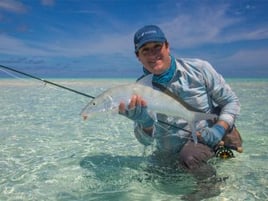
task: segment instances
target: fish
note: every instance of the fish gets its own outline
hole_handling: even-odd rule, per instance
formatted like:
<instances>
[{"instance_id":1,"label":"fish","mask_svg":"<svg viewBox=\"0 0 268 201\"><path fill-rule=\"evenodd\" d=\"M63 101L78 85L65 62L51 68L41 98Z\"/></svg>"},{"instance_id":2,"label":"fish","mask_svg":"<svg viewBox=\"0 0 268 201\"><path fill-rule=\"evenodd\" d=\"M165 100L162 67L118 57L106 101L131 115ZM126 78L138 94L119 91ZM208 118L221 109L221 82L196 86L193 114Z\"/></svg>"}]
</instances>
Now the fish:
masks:
<instances>
[{"instance_id":1,"label":"fish","mask_svg":"<svg viewBox=\"0 0 268 201\"><path fill-rule=\"evenodd\" d=\"M208 113L198 112L193 111L186 108L183 103L180 102L169 95L164 93L161 91L154 88L151 83L152 78L153 77L149 76L138 82L129 84L119 85L108 89L102 93L97 96L92 100L82 109L81 114L84 120L97 113L103 112L114 111L118 111L119 104L123 101L126 105L130 102L130 98L134 95L137 95L141 97L145 100L147 104L147 108L149 112L155 114L160 113L169 116L183 119L188 122L190 126L194 142L197 143L196 126L196 122L203 120L213 120L217 119L217 115Z\"/></svg>"}]
</instances>

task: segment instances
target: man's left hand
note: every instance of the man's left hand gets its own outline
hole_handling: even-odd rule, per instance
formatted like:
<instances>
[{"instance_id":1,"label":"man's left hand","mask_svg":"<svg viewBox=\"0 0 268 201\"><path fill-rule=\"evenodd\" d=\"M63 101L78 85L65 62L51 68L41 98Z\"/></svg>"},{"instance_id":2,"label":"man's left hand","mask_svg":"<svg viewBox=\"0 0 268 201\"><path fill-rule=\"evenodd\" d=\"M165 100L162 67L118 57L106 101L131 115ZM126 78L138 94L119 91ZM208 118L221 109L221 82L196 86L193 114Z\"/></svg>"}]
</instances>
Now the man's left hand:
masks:
<instances>
[{"instance_id":1,"label":"man's left hand","mask_svg":"<svg viewBox=\"0 0 268 201\"><path fill-rule=\"evenodd\" d=\"M225 134L226 131L224 127L218 124L216 124L209 128L210 127L208 127L203 130L199 133L198 132L198 136L201 141L202 142L208 145L209 147L214 148L221 140Z\"/></svg>"}]
</instances>

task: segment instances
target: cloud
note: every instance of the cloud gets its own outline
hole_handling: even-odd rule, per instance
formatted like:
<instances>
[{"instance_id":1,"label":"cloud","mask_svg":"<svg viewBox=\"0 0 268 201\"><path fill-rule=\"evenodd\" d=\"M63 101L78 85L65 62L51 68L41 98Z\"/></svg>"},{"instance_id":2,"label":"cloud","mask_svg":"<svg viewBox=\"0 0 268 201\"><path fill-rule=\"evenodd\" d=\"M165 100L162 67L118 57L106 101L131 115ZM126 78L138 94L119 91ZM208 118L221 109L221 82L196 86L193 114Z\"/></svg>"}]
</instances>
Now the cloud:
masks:
<instances>
[{"instance_id":1,"label":"cloud","mask_svg":"<svg viewBox=\"0 0 268 201\"><path fill-rule=\"evenodd\" d=\"M106 16L107 21L113 22L107 30L99 32L90 26L85 26L81 23L75 27L75 33L82 33L81 35L74 37L70 35L69 26L66 30L66 25L61 26L49 25L46 27L49 39L43 40L24 40L8 35L0 35L0 53L15 55L50 56L55 57L60 56L71 57L75 57L102 54L107 55L121 54L126 55L133 52L132 36L135 30L128 25L124 25L124 21L115 20L112 16ZM268 30L265 26L247 30L243 29L235 29L232 27L240 27L239 25L244 22L242 17L232 17L228 14L229 6L225 4L216 4L212 6L196 6L191 13L183 11L174 16L170 16L171 20L159 23L160 27L164 30L171 44L171 48L192 48L208 44L214 44L227 43L244 40L256 40L268 38ZM43 5L56 3L52 0L42 0ZM1 1L4 2L12 2L8 5L18 5L18 1ZM115 32L120 27L121 31ZM107 26L102 24L103 28ZM102 12L98 10L94 12Z\"/></svg>"},{"instance_id":2,"label":"cloud","mask_svg":"<svg viewBox=\"0 0 268 201\"><path fill-rule=\"evenodd\" d=\"M247 67L261 66L265 66L265 68L267 68L268 60L268 48L264 48L262 49L243 50L241 50L235 53L229 57L224 59L226 63L230 63L230 64L242 66Z\"/></svg>"},{"instance_id":3,"label":"cloud","mask_svg":"<svg viewBox=\"0 0 268 201\"><path fill-rule=\"evenodd\" d=\"M226 16L227 5L221 5L216 8L202 6L197 9L195 9L190 13L185 14L178 11L178 15L168 22L165 22L160 25L165 31L169 39L175 46L178 45L181 47L192 47L209 42L215 42L222 31L225 28L239 22L241 19L233 19Z\"/></svg>"},{"instance_id":4,"label":"cloud","mask_svg":"<svg viewBox=\"0 0 268 201\"><path fill-rule=\"evenodd\" d=\"M23 55L35 55L44 56L48 55L48 52L42 48L37 48L31 47L28 43L27 45L27 41L25 41L18 39L14 37L3 34L0 34L0 45L1 43L0 49L0 53L5 54L22 56Z\"/></svg>"},{"instance_id":5,"label":"cloud","mask_svg":"<svg viewBox=\"0 0 268 201\"><path fill-rule=\"evenodd\" d=\"M5 54L21 56L25 56L29 55L34 56L44 56L55 57L59 56L68 57L76 57L94 55L102 54L104 55L121 54L125 55L132 51L131 41L132 37L128 36L114 35L110 34L109 37L105 35L99 36L99 40L92 40L88 37L83 39L80 38L76 39L71 38L62 40L58 39L58 41L50 42L23 40L10 36L4 34L0 34L0 53Z\"/></svg>"},{"instance_id":6,"label":"cloud","mask_svg":"<svg viewBox=\"0 0 268 201\"><path fill-rule=\"evenodd\" d=\"M241 33L240 37L242 37L242 39L254 40L267 39L268 37L268 28L266 27L258 27L260 28L248 30L242 33Z\"/></svg>"},{"instance_id":7,"label":"cloud","mask_svg":"<svg viewBox=\"0 0 268 201\"><path fill-rule=\"evenodd\" d=\"M53 6L55 3L55 1L53 0L41 0L41 4L45 6Z\"/></svg>"},{"instance_id":8,"label":"cloud","mask_svg":"<svg viewBox=\"0 0 268 201\"><path fill-rule=\"evenodd\" d=\"M27 10L26 6L22 3L18 1L14 0L1 0L0 3L0 9L5 10L10 12L19 13L25 13Z\"/></svg>"},{"instance_id":9,"label":"cloud","mask_svg":"<svg viewBox=\"0 0 268 201\"><path fill-rule=\"evenodd\" d=\"M35 64L33 65L40 64L44 64L45 62L46 61L40 58L39 58L31 57L33 58L23 57L13 57L11 58L0 58L0 63L5 63L7 64L12 63L10 64L14 63L18 63L22 64L20 63L27 64Z\"/></svg>"},{"instance_id":10,"label":"cloud","mask_svg":"<svg viewBox=\"0 0 268 201\"><path fill-rule=\"evenodd\" d=\"M197 9L193 9L190 13L184 14L184 12L178 12L178 15L173 18L170 21L161 23L160 25L165 31L168 38L172 45L182 48L190 48L199 46L205 44L216 44L227 43L246 40L251 40L268 39L268 28L261 25L255 25L255 27L248 27L246 20L242 16L238 16L230 15L229 6L225 4L218 4L213 6L201 6Z\"/></svg>"},{"instance_id":11,"label":"cloud","mask_svg":"<svg viewBox=\"0 0 268 201\"><path fill-rule=\"evenodd\" d=\"M256 49L248 50L242 49L227 57L217 58L219 59L214 60L215 66L217 70L225 76L230 77L267 77L268 75L267 64L268 66L268 48L263 48L261 49Z\"/></svg>"}]
</instances>

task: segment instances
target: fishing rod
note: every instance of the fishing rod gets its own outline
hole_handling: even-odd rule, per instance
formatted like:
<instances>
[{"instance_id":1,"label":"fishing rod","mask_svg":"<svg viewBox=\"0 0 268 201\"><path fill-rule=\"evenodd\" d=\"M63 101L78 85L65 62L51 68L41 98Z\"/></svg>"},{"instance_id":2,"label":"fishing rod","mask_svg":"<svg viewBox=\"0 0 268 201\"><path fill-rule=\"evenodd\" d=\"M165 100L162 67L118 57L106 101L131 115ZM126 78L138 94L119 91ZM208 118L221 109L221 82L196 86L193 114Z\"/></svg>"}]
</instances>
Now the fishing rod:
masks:
<instances>
[{"instance_id":1,"label":"fishing rod","mask_svg":"<svg viewBox=\"0 0 268 201\"><path fill-rule=\"evenodd\" d=\"M30 74L17 70L13 68L2 65L0 65L0 68L7 69L7 70L15 72L31 78L41 81L45 83L53 85L75 93L78 94L88 97L92 99L96 98L95 97L84 93L70 88L66 87L50 81L46 80ZM164 124L169 125L175 127L179 128L176 125L173 125L169 123L163 121L157 120L160 122ZM179 129L181 129L189 133L191 133L191 131L181 128Z\"/></svg>"},{"instance_id":2,"label":"fishing rod","mask_svg":"<svg viewBox=\"0 0 268 201\"><path fill-rule=\"evenodd\" d=\"M46 80L30 74L17 70L13 68L1 65L0 64L0 68L6 69L10 71L17 72L15 73L21 74L28 77L44 82L46 84L50 84L63 89L76 93L89 98L94 99L95 97L79 91L72 89L56 83Z\"/></svg>"}]
</instances>

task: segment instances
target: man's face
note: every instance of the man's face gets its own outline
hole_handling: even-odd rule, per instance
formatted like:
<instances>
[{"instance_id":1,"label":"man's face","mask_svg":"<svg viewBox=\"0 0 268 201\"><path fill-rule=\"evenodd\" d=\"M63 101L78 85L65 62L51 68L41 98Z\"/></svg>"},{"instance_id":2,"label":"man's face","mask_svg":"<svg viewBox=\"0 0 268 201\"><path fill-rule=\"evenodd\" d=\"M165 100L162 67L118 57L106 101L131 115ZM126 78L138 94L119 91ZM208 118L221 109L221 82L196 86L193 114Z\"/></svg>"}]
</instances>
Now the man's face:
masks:
<instances>
[{"instance_id":1,"label":"man's face","mask_svg":"<svg viewBox=\"0 0 268 201\"><path fill-rule=\"evenodd\" d=\"M138 58L145 68L147 70L152 73L157 75L163 73L170 65L171 60L170 57L170 52L169 48L168 43L150 42L151 43L147 43L138 50L137 56Z\"/></svg>"}]
</instances>

